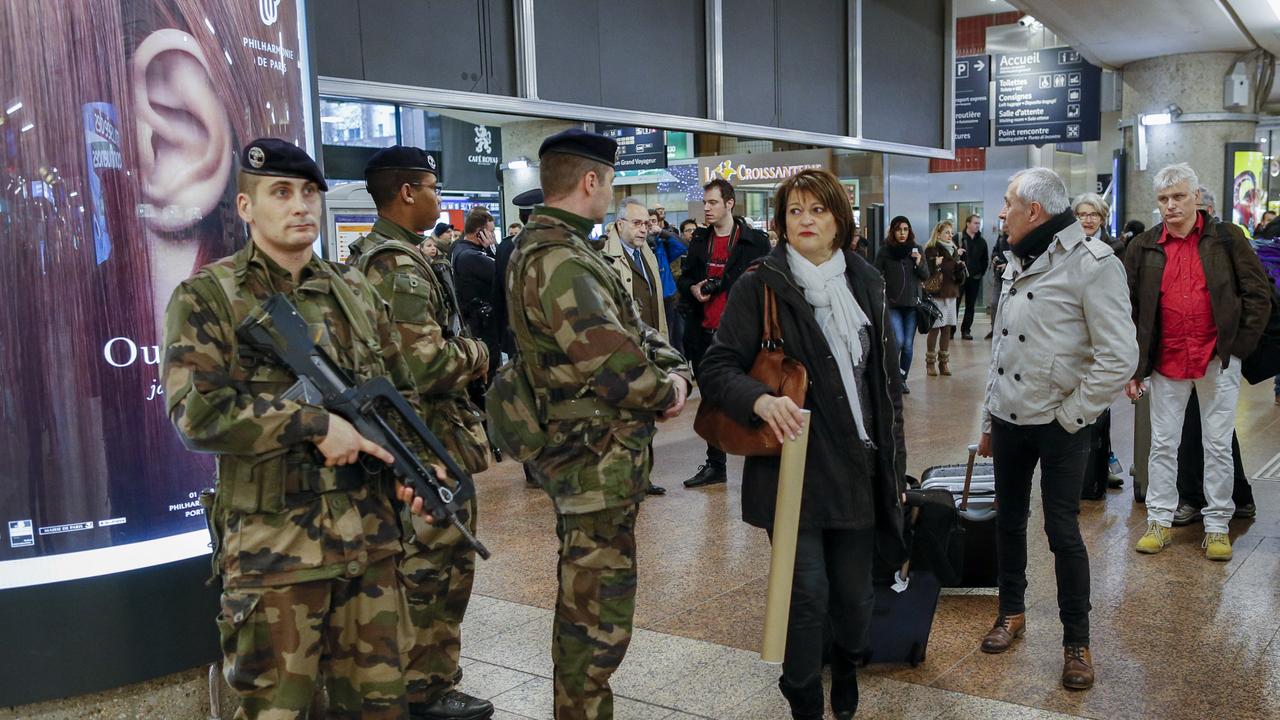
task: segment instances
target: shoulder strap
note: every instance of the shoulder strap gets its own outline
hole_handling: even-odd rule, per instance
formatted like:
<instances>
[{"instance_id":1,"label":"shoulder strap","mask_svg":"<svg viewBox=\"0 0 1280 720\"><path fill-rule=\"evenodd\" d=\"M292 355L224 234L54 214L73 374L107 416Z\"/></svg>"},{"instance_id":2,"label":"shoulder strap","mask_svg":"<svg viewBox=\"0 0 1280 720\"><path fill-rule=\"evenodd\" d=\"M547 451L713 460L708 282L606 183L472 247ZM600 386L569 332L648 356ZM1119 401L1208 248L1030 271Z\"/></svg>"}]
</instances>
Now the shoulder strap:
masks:
<instances>
[{"instance_id":1,"label":"shoulder strap","mask_svg":"<svg viewBox=\"0 0 1280 720\"><path fill-rule=\"evenodd\" d=\"M237 316L231 299L237 292L235 270L220 263L203 266L192 278L190 286L202 300L212 308L216 308L222 317L227 318L231 328L227 341L230 357L238 357L239 353L238 339L235 330L242 318ZM232 375L237 374L237 369L243 367L243 363L232 363Z\"/></svg>"},{"instance_id":2,"label":"shoulder strap","mask_svg":"<svg viewBox=\"0 0 1280 720\"><path fill-rule=\"evenodd\" d=\"M376 331L369 319L368 315L359 309L360 302L355 293L335 265L323 260L322 262L330 278L330 284L336 299L343 313L351 324L354 332L375 356L379 356L381 350Z\"/></svg>"},{"instance_id":3,"label":"shoulder strap","mask_svg":"<svg viewBox=\"0 0 1280 720\"><path fill-rule=\"evenodd\" d=\"M769 350L779 349L783 343L778 315L776 295L771 287L765 282L764 287L764 307L763 318L762 349Z\"/></svg>"}]
</instances>

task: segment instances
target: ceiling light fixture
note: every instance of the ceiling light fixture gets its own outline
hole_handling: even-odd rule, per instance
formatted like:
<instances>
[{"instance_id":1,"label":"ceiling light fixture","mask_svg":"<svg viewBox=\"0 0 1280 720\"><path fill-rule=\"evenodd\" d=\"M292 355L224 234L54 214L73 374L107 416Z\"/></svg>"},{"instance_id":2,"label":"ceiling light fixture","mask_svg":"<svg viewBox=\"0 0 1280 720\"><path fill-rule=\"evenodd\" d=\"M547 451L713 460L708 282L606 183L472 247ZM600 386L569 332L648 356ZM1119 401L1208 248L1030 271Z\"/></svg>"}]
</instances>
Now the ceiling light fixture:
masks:
<instances>
[{"instance_id":1,"label":"ceiling light fixture","mask_svg":"<svg viewBox=\"0 0 1280 720\"><path fill-rule=\"evenodd\" d=\"M1167 125L1177 120L1182 114L1182 110L1177 104L1170 104L1165 108L1164 112L1140 115L1141 124L1145 126L1152 126Z\"/></svg>"}]
</instances>

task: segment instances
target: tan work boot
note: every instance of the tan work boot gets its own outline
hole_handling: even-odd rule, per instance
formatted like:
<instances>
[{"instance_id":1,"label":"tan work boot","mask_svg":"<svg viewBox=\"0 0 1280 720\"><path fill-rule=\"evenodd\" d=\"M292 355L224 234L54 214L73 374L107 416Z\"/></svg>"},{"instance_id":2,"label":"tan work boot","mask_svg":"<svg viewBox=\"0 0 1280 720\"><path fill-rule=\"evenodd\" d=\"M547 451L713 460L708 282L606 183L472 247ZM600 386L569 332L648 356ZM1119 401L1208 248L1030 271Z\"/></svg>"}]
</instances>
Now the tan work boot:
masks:
<instances>
[{"instance_id":1,"label":"tan work boot","mask_svg":"<svg viewBox=\"0 0 1280 720\"><path fill-rule=\"evenodd\" d=\"M1220 561L1229 561L1232 557L1232 546L1228 535L1225 533L1207 532L1202 543L1202 548L1206 549L1206 557L1211 560Z\"/></svg>"},{"instance_id":2,"label":"tan work boot","mask_svg":"<svg viewBox=\"0 0 1280 720\"><path fill-rule=\"evenodd\" d=\"M1025 612L1013 615L1000 614L992 628L983 639L981 645L981 650L986 653L993 654L1003 653L1010 647L1014 639L1022 636L1025 632Z\"/></svg>"},{"instance_id":3,"label":"tan work boot","mask_svg":"<svg viewBox=\"0 0 1280 720\"><path fill-rule=\"evenodd\" d=\"M1089 647L1080 645L1069 645L1064 647L1064 662L1062 674L1062 683L1065 688L1075 690L1086 690L1091 688L1096 680Z\"/></svg>"},{"instance_id":4,"label":"tan work boot","mask_svg":"<svg viewBox=\"0 0 1280 720\"><path fill-rule=\"evenodd\" d=\"M937 352L927 352L926 357L926 371L928 376L935 377L938 375L936 364L938 357Z\"/></svg>"},{"instance_id":5,"label":"tan work boot","mask_svg":"<svg viewBox=\"0 0 1280 720\"><path fill-rule=\"evenodd\" d=\"M942 351L938 353L939 367L939 374L945 376L949 376L952 374L949 369L949 351Z\"/></svg>"},{"instance_id":6,"label":"tan work boot","mask_svg":"<svg viewBox=\"0 0 1280 720\"><path fill-rule=\"evenodd\" d=\"M1146 554L1154 554L1160 552L1171 543L1172 537L1171 530L1151 521L1145 534L1140 538L1135 547L1138 552Z\"/></svg>"}]
</instances>

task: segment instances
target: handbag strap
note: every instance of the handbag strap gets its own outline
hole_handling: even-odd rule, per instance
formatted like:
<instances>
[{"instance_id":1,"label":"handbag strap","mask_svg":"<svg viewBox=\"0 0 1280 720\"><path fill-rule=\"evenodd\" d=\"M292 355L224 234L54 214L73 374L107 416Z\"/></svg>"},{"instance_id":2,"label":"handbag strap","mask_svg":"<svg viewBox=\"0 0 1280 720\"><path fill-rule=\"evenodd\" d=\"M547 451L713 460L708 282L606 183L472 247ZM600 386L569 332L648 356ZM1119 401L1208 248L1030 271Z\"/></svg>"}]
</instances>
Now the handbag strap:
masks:
<instances>
[{"instance_id":1,"label":"handbag strap","mask_svg":"<svg viewBox=\"0 0 1280 720\"><path fill-rule=\"evenodd\" d=\"M771 351L781 348L783 344L782 335L778 318L776 294L771 287L766 284L764 288L764 304L762 338L761 345L762 349Z\"/></svg>"}]
</instances>

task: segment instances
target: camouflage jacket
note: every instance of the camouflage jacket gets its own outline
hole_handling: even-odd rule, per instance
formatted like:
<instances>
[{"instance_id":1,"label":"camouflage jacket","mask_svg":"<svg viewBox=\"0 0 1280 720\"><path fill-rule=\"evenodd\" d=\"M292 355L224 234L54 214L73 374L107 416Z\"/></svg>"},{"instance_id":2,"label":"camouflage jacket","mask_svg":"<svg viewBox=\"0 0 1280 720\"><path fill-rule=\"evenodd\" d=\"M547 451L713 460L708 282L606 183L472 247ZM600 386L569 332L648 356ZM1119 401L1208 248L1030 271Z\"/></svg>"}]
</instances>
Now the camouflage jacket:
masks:
<instances>
[{"instance_id":1,"label":"camouflage jacket","mask_svg":"<svg viewBox=\"0 0 1280 720\"><path fill-rule=\"evenodd\" d=\"M607 416L550 421L547 426L548 444L533 461L560 514L580 514L640 502L647 486L651 444L657 415L674 403L676 390L668 374L674 373L691 382L692 374L684 358L655 330L643 324L612 269L586 239L592 224L589 220L555 208L537 207L518 240L507 271L508 317L513 327L527 318L529 337L517 332L517 347L531 373L531 379L554 403L593 397L615 411Z\"/></svg>"},{"instance_id":2,"label":"camouflage jacket","mask_svg":"<svg viewBox=\"0 0 1280 720\"><path fill-rule=\"evenodd\" d=\"M370 233L351 245L350 262L368 277L383 300L390 304L392 320L400 334L402 350L422 404L424 420L454 458L472 474L488 469L491 457L481 415L465 393L468 385L488 369L489 355L487 346L481 341L453 334L450 320L458 314L454 299L417 247L420 237L386 218L379 218Z\"/></svg>"},{"instance_id":3,"label":"camouflage jacket","mask_svg":"<svg viewBox=\"0 0 1280 720\"><path fill-rule=\"evenodd\" d=\"M278 291L286 294L311 326L318 345L360 381L387 374L415 405L418 401L389 314L369 281L356 270L312 257L295 285L292 275L252 244L203 270L176 287L165 314L163 380L168 414L189 449L218 455L218 491L208 520L214 536L214 562L226 587L273 586L362 574L368 564L401 551L401 527L391 503L386 473L366 476L359 465L328 469L314 444L327 435L330 415L321 407L278 398L297 378L275 359L253 353L235 338L235 326L259 303ZM363 313L376 338L358 338L330 283L343 281L360 303L351 311ZM213 268L234 281L235 295L222 289Z\"/></svg>"}]
</instances>

